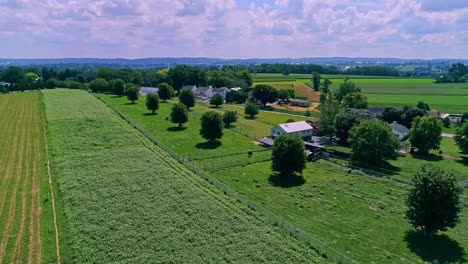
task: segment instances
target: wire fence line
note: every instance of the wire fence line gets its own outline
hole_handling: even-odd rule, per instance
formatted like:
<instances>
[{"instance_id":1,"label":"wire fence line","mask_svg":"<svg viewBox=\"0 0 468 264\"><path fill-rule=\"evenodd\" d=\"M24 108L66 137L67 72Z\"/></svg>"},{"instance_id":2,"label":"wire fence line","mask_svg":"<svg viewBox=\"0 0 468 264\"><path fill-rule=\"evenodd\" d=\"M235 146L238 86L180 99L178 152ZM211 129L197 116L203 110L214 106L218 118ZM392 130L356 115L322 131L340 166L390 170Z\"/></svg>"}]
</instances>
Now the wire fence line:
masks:
<instances>
[{"instance_id":1,"label":"wire fence line","mask_svg":"<svg viewBox=\"0 0 468 264\"><path fill-rule=\"evenodd\" d=\"M186 157L181 156L168 147L127 116L99 97L93 94L98 99L115 112L119 116L136 129L152 142L165 151L194 173L204 179L226 195L230 197L257 213L265 220L269 223L280 228L297 239L306 243L313 248L320 254L327 259L336 263L356 263L355 261L341 253L299 228L291 224L275 214L264 208L252 202L229 187L225 184L211 176L192 162Z\"/></svg>"}]
</instances>

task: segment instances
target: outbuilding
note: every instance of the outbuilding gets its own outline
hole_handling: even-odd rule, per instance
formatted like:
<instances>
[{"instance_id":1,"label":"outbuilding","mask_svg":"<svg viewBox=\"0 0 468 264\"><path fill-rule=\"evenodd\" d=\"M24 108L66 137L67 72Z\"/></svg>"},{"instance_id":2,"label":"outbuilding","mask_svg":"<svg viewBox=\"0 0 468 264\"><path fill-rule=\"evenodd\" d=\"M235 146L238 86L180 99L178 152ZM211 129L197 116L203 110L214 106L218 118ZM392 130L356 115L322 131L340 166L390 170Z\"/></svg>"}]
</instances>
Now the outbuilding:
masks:
<instances>
[{"instance_id":1,"label":"outbuilding","mask_svg":"<svg viewBox=\"0 0 468 264\"><path fill-rule=\"evenodd\" d=\"M313 127L308 123L304 121L300 121L298 122L294 122L290 123L280 124L276 126L271 129L271 136L274 138L278 137L285 134L289 134L296 135L304 139L305 140L312 140L313 131Z\"/></svg>"},{"instance_id":2,"label":"outbuilding","mask_svg":"<svg viewBox=\"0 0 468 264\"><path fill-rule=\"evenodd\" d=\"M410 131L408 128L400 124L398 124L395 120L393 123L389 124L393 132L400 140L400 141L404 141L405 140L409 137Z\"/></svg>"}]
</instances>

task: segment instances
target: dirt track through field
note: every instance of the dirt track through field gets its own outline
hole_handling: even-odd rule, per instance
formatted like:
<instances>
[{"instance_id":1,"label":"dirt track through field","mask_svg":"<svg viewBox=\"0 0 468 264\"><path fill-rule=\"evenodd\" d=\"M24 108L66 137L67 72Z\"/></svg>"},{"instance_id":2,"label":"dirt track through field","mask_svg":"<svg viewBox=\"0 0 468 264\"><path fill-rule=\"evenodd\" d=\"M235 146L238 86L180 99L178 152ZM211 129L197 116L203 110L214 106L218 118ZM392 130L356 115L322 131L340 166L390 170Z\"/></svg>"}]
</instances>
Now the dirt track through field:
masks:
<instances>
[{"instance_id":1,"label":"dirt track through field","mask_svg":"<svg viewBox=\"0 0 468 264\"><path fill-rule=\"evenodd\" d=\"M39 93L25 93L21 94L14 94L0 97L0 128L3 133L0 143L0 236L0 263L41 263L42 254L41 231L41 215L40 180L44 172L41 166L42 153L41 148L41 133L39 99Z\"/></svg>"},{"instance_id":2,"label":"dirt track through field","mask_svg":"<svg viewBox=\"0 0 468 264\"><path fill-rule=\"evenodd\" d=\"M319 102L320 100L320 92L317 92L313 90L314 89L308 86L309 85L301 84L295 84L294 86L297 91L302 94L306 96L307 98L313 102Z\"/></svg>"}]
</instances>

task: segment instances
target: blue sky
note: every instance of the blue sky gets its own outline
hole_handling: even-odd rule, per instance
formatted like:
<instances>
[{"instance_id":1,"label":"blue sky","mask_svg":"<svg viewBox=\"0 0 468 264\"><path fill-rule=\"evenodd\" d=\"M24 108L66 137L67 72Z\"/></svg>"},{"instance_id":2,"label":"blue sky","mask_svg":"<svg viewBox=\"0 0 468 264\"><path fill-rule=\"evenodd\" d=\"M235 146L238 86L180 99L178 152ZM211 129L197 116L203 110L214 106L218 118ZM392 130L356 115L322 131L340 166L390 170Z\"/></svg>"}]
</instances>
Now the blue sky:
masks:
<instances>
[{"instance_id":1,"label":"blue sky","mask_svg":"<svg viewBox=\"0 0 468 264\"><path fill-rule=\"evenodd\" d=\"M0 58L89 57L117 57L130 58L153 57L209 57L232 58L315 57L345 56L417 58L468 58L468 0L285 0L254 0L113 0L109 1L83 0L68 1L60 0L0 0Z\"/></svg>"}]
</instances>

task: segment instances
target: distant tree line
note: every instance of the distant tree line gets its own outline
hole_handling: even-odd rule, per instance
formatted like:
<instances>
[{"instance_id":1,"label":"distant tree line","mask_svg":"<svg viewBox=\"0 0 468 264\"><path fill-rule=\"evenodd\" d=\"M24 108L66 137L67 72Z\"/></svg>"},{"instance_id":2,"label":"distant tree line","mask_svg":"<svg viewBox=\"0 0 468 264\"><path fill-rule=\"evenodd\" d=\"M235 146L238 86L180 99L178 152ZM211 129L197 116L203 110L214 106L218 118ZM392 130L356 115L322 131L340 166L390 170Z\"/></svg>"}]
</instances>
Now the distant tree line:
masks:
<instances>
[{"instance_id":1,"label":"distant tree line","mask_svg":"<svg viewBox=\"0 0 468 264\"><path fill-rule=\"evenodd\" d=\"M291 74L311 74L315 73L322 74L345 74L349 75L378 76L399 76L401 75L400 71L393 67L385 66L360 66L344 69L340 69L335 66L326 66L311 64L262 64L260 65L252 66L249 68L252 73L281 73L286 75Z\"/></svg>"},{"instance_id":2,"label":"distant tree line","mask_svg":"<svg viewBox=\"0 0 468 264\"><path fill-rule=\"evenodd\" d=\"M459 64L453 64L446 74L444 74L435 78L437 83L464 83L468 82L468 66L461 63L457 63Z\"/></svg>"}]
</instances>

